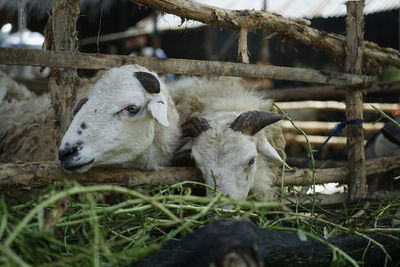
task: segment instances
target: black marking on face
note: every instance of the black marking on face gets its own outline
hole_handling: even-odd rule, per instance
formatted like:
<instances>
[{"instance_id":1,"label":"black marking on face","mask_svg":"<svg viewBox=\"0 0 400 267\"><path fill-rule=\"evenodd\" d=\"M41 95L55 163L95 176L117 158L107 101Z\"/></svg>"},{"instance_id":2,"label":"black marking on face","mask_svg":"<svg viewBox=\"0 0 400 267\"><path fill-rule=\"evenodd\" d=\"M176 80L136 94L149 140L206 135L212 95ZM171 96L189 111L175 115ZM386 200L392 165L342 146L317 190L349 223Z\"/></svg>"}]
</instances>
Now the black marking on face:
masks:
<instances>
[{"instance_id":1,"label":"black marking on face","mask_svg":"<svg viewBox=\"0 0 400 267\"><path fill-rule=\"evenodd\" d=\"M80 135L82 135L82 131L81 130L77 130L77 134Z\"/></svg>"},{"instance_id":2,"label":"black marking on face","mask_svg":"<svg viewBox=\"0 0 400 267\"><path fill-rule=\"evenodd\" d=\"M146 72L135 72L134 75L135 76L146 91L152 94L156 93L160 93L160 84L158 80L153 74Z\"/></svg>"},{"instance_id":3,"label":"black marking on face","mask_svg":"<svg viewBox=\"0 0 400 267\"><path fill-rule=\"evenodd\" d=\"M159 103L163 104L165 103L161 100L158 100L157 103Z\"/></svg>"},{"instance_id":4,"label":"black marking on face","mask_svg":"<svg viewBox=\"0 0 400 267\"><path fill-rule=\"evenodd\" d=\"M82 129L86 129L87 127L86 123L84 122L83 121L80 125L80 126Z\"/></svg>"}]
</instances>

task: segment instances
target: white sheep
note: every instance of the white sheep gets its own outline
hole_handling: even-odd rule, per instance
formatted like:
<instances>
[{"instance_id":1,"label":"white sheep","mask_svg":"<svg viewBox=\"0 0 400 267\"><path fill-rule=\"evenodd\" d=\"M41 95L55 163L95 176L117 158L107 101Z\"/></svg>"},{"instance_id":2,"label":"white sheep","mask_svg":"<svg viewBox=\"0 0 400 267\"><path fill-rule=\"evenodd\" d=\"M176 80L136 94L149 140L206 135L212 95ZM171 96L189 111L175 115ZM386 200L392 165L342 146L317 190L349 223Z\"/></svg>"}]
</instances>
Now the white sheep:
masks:
<instances>
[{"instance_id":1,"label":"white sheep","mask_svg":"<svg viewBox=\"0 0 400 267\"><path fill-rule=\"evenodd\" d=\"M54 121L54 116L51 107L50 95L48 93L38 96L30 91L24 86L16 82L5 74L0 72L0 80L2 83L0 87L0 91L4 89L6 93L4 101L0 105L0 162L12 162L21 161L25 162L40 161L53 161L57 159L57 148L55 145L53 137ZM78 79L76 86L78 99L88 95L88 91L93 84L99 77L88 79Z\"/></svg>"},{"instance_id":2,"label":"white sheep","mask_svg":"<svg viewBox=\"0 0 400 267\"><path fill-rule=\"evenodd\" d=\"M50 110L50 100L47 94L42 96L34 96L29 99L20 100L12 99L9 101L4 101L0 106L0 162L31 161L42 161L55 160L56 148L53 144L52 130L53 126L53 121Z\"/></svg>"},{"instance_id":3,"label":"white sheep","mask_svg":"<svg viewBox=\"0 0 400 267\"><path fill-rule=\"evenodd\" d=\"M2 71L0 71L0 106L4 100L18 99L19 100L25 99L29 99L35 96L35 94L29 91L24 85L19 83L15 81L7 74Z\"/></svg>"},{"instance_id":4,"label":"white sheep","mask_svg":"<svg viewBox=\"0 0 400 267\"><path fill-rule=\"evenodd\" d=\"M238 200L248 197L249 189L257 199L267 199L272 198L272 184L281 165L284 154L285 141L280 127L273 123L282 118L282 116L270 113L272 101L260 93L247 89L241 84L240 79L228 78L184 78L170 86L170 90L183 123L182 128L183 133L190 137L179 151L178 154L189 148L197 166L200 170L207 184L211 187L215 187L224 194Z\"/></svg>"},{"instance_id":5,"label":"white sheep","mask_svg":"<svg viewBox=\"0 0 400 267\"><path fill-rule=\"evenodd\" d=\"M77 111L70 126L64 136L59 149L59 158L61 165L66 171L82 173L94 166L127 162L130 166L145 170L151 169L156 170L169 165L178 144L180 135L179 116L175 108L174 104L164 83L160 81L158 75L138 65L128 65L111 69L102 76L91 89L88 99Z\"/></svg>"}]
</instances>

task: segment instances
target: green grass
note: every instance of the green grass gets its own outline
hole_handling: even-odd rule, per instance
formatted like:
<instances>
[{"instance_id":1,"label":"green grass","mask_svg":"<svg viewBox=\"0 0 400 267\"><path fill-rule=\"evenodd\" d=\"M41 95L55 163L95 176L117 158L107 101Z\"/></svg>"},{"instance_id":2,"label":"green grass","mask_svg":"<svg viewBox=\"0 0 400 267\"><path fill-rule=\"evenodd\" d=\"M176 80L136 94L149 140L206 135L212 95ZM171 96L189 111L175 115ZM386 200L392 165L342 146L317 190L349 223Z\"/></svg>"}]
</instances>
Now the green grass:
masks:
<instances>
[{"instance_id":1,"label":"green grass","mask_svg":"<svg viewBox=\"0 0 400 267\"><path fill-rule=\"evenodd\" d=\"M248 218L260 228L282 230L294 232L303 240L311 238L328 246L332 251L332 266L360 265L343 251L329 243L325 238L342 235L356 235L369 240L369 244L364 250L366 254L369 245L375 245L386 253L386 249L374 240L368 237L366 233L399 234L400 229L393 226L393 219L399 220L395 212L400 209L400 196L392 199L388 196L385 200L370 203L322 207L315 202L315 175L314 180L314 194L308 197L294 187L284 187L284 180L276 195L277 202L260 202L249 200L235 201L220 194L216 188L194 182L184 182L171 186L155 186L145 185L128 188L109 185L82 186L74 182L62 182L46 187L37 195L22 204L14 205L6 203L3 195L0 201L0 266L126 266L156 251L169 241L179 239L211 221L222 218ZM314 173L315 167L311 145L306 142L311 160L309 167ZM193 192L204 191L207 186L214 194L212 198ZM299 202L301 198L310 200L312 204L308 206ZM308 141L307 135L288 118ZM223 209L222 206L233 206L232 210ZM280 112L285 113L276 106Z\"/></svg>"},{"instance_id":2,"label":"green grass","mask_svg":"<svg viewBox=\"0 0 400 267\"><path fill-rule=\"evenodd\" d=\"M311 209L294 203L285 206L278 202L259 202L248 200L236 202L217 193L212 197L199 196L192 193L193 186L202 186L198 183L184 182L173 186L139 187L129 189L110 185L92 186L82 186L76 183L65 182L45 188L40 194L30 201L21 205L7 205L3 199L0 206L0 266L127 266L156 250L170 240L176 240L215 219L240 216L249 218L261 228L278 229L300 233L303 237L312 238L329 246L337 259L358 266L346 253L328 243L324 238L328 233L332 235L353 234L368 238L362 230L370 226L377 230L382 229L393 229L387 222L394 210L400 208L400 199L386 200L373 207L374 212L359 221L355 217L351 224L346 225L346 219L354 215L358 208L327 210L314 204L314 215L311 215ZM53 227L46 230L42 229L51 215L65 197L69 199L66 210ZM226 210L219 207L233 204L233 210ZM286 227L288 222L294 227Z\"/></svg>"}]
</instances>

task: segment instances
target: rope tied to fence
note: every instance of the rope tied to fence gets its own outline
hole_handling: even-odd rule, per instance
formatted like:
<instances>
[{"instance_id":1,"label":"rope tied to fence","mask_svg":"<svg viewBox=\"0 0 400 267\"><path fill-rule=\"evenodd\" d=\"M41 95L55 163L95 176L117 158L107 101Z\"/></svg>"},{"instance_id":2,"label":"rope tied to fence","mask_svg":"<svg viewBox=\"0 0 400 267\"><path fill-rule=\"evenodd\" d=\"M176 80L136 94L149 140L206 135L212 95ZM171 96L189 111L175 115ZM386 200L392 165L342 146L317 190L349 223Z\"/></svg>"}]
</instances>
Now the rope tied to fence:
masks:
<instances>
[{"instance_id":1,"label":"rope tied to fence","mask_svg":"<svg viewBox=\"0 0 400 267\"><path fill-rule=\"evenodd\" d=\"M331 138L332 137L336 135L340 135L341 134L343 129L348 125L360 125L365 121L362 119L354 119L352 120L344 120L337 124L333 130L330 133L326 140L317 147L313 153L313 156L320 151L323 147ZM301 164L298 168L298 169L302 169L303 168L308 164L311 159L311 156Z\"/></svg>"}]
</instances>

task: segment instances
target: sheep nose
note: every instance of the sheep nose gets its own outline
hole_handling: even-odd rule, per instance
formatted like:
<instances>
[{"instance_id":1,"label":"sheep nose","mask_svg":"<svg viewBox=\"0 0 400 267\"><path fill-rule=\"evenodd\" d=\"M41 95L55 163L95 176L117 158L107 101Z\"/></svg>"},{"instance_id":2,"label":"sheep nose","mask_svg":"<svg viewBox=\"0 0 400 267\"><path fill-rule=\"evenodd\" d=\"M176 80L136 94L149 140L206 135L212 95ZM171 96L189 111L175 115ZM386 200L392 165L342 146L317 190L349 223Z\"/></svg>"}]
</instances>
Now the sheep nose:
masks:
<instances>
[{"instance_id":1,"label":"sheep nose","mask_svg":"<svg viewBox=\"0 0 400 267\"><path fill-rule=\"evenodd\" d=\"M60 162L63 162L68 161L77 156L79 152L80 149L81 151L81 147L79 144L78 144L71 145L66 145L64 149L59 149L58 154Z\"/></svg>"}]
</instances>

